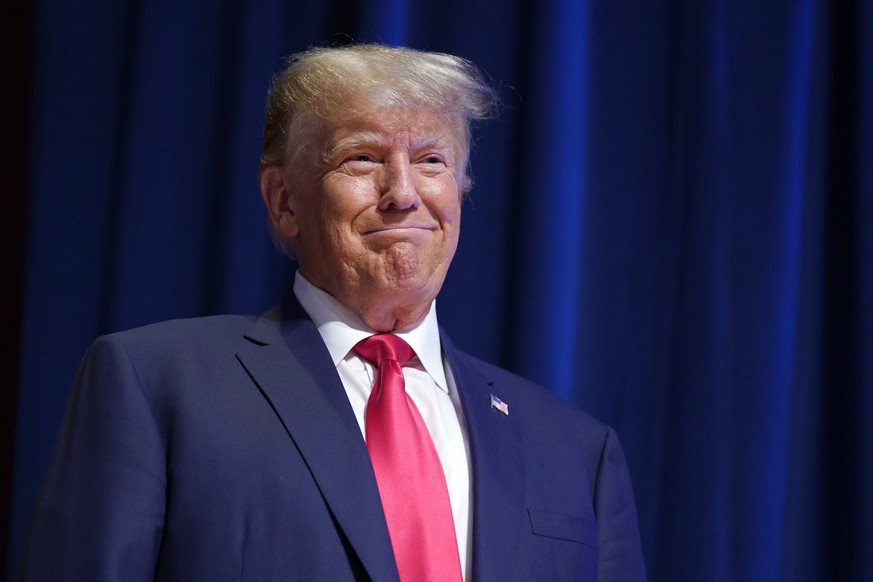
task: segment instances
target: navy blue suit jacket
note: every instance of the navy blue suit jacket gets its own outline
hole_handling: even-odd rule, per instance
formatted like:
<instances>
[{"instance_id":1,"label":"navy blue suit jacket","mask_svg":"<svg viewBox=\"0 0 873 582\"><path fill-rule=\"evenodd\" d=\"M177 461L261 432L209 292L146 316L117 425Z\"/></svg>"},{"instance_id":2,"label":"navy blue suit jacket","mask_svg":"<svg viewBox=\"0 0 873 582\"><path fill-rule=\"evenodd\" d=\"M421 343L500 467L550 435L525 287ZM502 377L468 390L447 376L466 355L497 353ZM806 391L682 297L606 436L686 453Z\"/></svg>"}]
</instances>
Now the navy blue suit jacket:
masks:
<instances>
[{"instance_id":1,"label":"navy blue suit jacket","mask_svg":"<svg viewBox=\"0 0 873 582\"><path fill-rule=\"evenodd\" d=\"M261 317L223 316L167 322L99 338L84 358L45 483L34 513L19 574L21 581L64 580L111 581L168 580L194 582L299 580L303 581L398 580L376 483L364 442L345 392L317 329L290 293L281 306ZM621 448L614 431L538 386L456 350L443 333L442 342L458 386L472 457L473 517L471 579L480 582L568 580L631 582L645 579L631 485ZM508 416L489 406L491 393L510 405Z\"/></svg>"}]
</instances>

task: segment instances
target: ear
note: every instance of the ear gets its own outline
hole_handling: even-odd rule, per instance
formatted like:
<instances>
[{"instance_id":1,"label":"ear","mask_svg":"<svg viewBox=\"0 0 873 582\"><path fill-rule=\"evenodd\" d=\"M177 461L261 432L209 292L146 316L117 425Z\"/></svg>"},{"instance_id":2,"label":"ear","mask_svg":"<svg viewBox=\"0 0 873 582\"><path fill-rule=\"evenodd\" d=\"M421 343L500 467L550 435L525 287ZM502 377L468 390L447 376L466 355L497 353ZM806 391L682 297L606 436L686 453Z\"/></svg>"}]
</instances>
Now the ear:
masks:
<instances>
[{"instance_id":1,"label":"ear","mask_svg":"<svg viewBox=\"0 0 873 582\"><path fill-rule=\"evenodd\" d=\"M260 173L259 179L261 194L268 213L270 222L277 233L288 239L298 236L299 228L294 211L290 185L283 167L279 165L265 167Z\"/></svg>"}]
</instances>

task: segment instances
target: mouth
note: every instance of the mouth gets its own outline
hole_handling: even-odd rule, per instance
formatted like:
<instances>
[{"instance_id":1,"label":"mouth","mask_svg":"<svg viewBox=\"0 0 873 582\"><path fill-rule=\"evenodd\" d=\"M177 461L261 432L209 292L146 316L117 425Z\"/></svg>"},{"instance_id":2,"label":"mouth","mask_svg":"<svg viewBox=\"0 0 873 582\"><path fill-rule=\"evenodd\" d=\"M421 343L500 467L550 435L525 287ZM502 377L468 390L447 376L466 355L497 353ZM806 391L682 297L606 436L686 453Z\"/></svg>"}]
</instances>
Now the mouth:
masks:
<instances>
[{"instance_id":1,"label":"mouth","mask_svg":"<svg viewBox=\"0 0 873 582\"><path fill-rule=\"evenodd\" d=\"M362 235L377 235L382 234L399 236L420 234L424 231L431 231L436 230L436 225L386 225L364 231Z\"/></svg>"}]
</instances>

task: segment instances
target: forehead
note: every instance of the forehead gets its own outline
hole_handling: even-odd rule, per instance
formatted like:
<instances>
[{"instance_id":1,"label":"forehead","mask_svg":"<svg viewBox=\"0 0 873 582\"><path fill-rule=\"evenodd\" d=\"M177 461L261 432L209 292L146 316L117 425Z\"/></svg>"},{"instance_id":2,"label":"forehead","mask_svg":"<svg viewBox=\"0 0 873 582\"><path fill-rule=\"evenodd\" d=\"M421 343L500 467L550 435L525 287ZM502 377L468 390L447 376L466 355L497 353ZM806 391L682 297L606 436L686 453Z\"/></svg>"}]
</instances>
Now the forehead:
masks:
<instances>
[{"instance_id":1,"label":"forehead","mask_svg":"<svg viewBox=\"0 0 873 582\"><path fill-rule=\"evenodd\" d=\"M450 116L435 111L429 108L390 106L357 108L331 116L327 121L325 131L322 135L325 141L324 146L331 149L347 144L352 146L356 143L369 144L385 144L394 143L398 140L404 140L410 145L435 145L450 148L460 154L466 147L464 136L464 126Z\"/></svg>"}]
</instances>

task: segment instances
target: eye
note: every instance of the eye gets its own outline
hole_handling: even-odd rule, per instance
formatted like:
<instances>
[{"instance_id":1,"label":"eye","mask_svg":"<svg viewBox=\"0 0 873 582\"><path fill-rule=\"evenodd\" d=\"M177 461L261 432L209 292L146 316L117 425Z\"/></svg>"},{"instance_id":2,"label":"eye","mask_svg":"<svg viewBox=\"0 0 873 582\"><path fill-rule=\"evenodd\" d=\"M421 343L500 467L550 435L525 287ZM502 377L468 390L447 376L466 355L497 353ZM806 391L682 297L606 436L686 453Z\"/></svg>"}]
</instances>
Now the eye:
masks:
<instances>
[{"instance_id":1,"label":"eye","mask_svg":"<svg viewBox=\"0 0 873 582\"><path fill-rule=\"evenodd\" d=\"M371 163L375 162L375 158L372 155L364 153L357 153L350 155L343 160L343 164L356 164Z\"/></svg>"},{"instance_id":2,"label":"eye","mask_svg":"<svg viewBox=\"0 0 873 582\"><path fill-rule=\"evenodd\" d=\"M360 152L347 155L341 163L341 167L347 172L355 174L369 173L371 171L375 168L378 161L373 155L367 153Z\"/></svg>"},{"instance_id":3,"label":"eye","mask_svg":"<svg viewBox=\"0 0 873 582\"><path fill-rule=\"evenodd\" d=\"M427 154L419 159L418 163L433 166L445 166L446 164L444 157L438 154Z\"/></svg>"}]
</instances>

